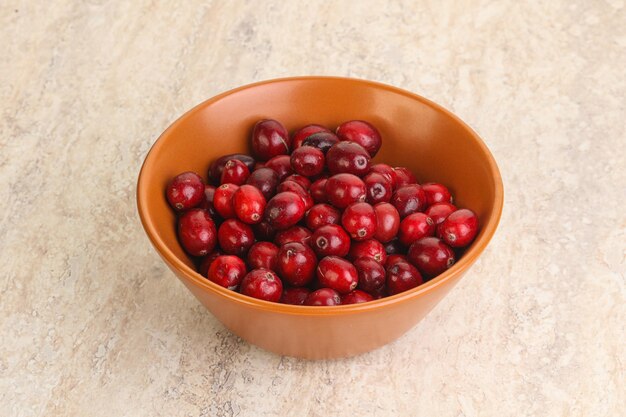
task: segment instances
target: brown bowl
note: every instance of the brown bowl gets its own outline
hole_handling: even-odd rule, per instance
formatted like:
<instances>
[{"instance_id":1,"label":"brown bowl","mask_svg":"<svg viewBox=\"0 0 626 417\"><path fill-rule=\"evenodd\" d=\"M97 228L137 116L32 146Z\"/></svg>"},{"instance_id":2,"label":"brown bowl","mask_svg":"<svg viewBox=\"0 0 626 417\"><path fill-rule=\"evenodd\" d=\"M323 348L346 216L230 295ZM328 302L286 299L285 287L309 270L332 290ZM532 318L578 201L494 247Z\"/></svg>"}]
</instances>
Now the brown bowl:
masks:
<instances>
[{"instance_id":1,"label":"brown bowl","mask_svg":"<svg viewBox=\"0 0 626 417\"><path fill-rule=\"evenodd\" d=\"M369 351L396 339L416 324L447 294L483 251L495 232L503 207L503 185L496 162L479 136L454 115L433 102L401 89L369 81L334 77L296 77L266 81L241 87L207 100L186 113L170 126L155 143L146 158L139 176L137 190L138 209L145 231L163 260L204 306L228 328L246 341L278 354L312 359L345 357ZM333 128L345 120L366 119L378 128L383 138L383 146L375 160L412 169L420 181L437 181L449 186L459 206L473 209L480 218L481 230L475 241L453 267L434 279L416 288L397 295L368 303L333 307L315 307L286 305L254 299L214 284L195 271L193 262L183 251L177 240L174 214L166 202L164 191L169 180L180 172L190 170L206 175L210 162L223 154L239 152L250 153L250 131L255 122L263 117L280 120L290 131L306 124L317 123Z\"/></svg>"}]
</instances>

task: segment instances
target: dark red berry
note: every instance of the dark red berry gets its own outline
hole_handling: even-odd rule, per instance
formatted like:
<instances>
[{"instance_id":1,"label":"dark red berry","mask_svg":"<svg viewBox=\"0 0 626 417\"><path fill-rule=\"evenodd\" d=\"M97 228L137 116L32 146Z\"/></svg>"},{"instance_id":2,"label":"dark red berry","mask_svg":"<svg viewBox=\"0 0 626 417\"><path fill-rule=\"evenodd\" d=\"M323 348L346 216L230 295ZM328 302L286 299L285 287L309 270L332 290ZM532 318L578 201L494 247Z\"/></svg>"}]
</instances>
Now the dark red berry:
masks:
<instances>
[{"instance_id":1,"label":"dark red berry","mask_svg":"<svg viewBox=\"0 0 626 417\"><path fill-rule=\"evenodd\" d=\"M339 138L343 141L352 141L357 143L367 150L372 157L376 155L382 144L382 139L377 129L369 123L361 120L352 120L343 123L337 128L336 132Z\"/></svg>"},{"instance_id":2,"label":"dark red berry","mask_svg":"<svg viewBox=\"0 0 626 417\"><path fill-rule=\"evenodd\" d=\"M241 282L247 272L245 264L239 257L231 255L224 255L216 258L211 264L208 270L208 279L213 282L223 287L233 290L235 290Z\"/></svg>"},{"instance_id":3,"label":"dark red berry","mask_svg":"<svg viewBox=\"0 0 626 417\"><path fill-rule=\"evenodd\" d=\"M366 175L370 168L370 156L366 150L360 145L354 142L338 142L329 149L326 155L326 161L328 169L331 174L349 173L360 177Z\"/></svg>"},{"instance_id":4,"label":"dark red berry","mask_svg":"<svg viewBox=\"0 0 626 417\"><path fill-rule=\"evenodd\" d=\"M233 197L233 203L235 212L238 218L245 223L250 224L260 223L266 206L266 202L265 198L259 189L251 185L244 184L236 191Z\"/></svg>"},{"instance_id":5,"label":"dark red berry","mask_svg":"<svg viewBox=\"0 0 626 417\"><path fill-rule=\"evenodd\" d=\"M310 146L320 150L325 154L327 153L330 148L334 145L339 142L339 138L334 134L330 132L320 132L310 136L303 141L302 146Z\"/></svg>"},{"instance_id":6,"label":"dark red berry","mask_svg":"<svg viewBox=\"0 0 626 417\"><path fill-rule=\"evenodd\" d=\"M384 243L389 241L396 237L400 226L400 216L396 208L391 203L380 203L373 206L376 213L377 223L377 228L374 237L378 240Z\"/></svg>"},{"instance_id":7,"label":"dark red berry","mask_svg":"<svg viewBox=\"0 0 626 417\"><path fill-rule=\"evenodd\" d=\"M204 197L198 208L206 209L216 224L221 222L221 218L215 209L213 205L213 201L216 188L215 186L206 184L204 192Z\"/></svg>"},{"instance_id":8,"label":"dark red berry","mask_svg":"<svg viewBox=\"0 0 626 417\"><path fill-rule=\"evenodd\" d=\"M442 203L436 203L428 207L425 212L428 216L432 218L436 225L438 225L442 222L453 212L457 210L457 207L450 203L440 202Z\"/></svg>"},{"instance_id":9,"label":"dark red berry","mask_svg":"<svg viewBox=\"0 0 626 417\"><path fill-rule=\"evenodd\" d=\"M429 183L425 183L421 185L426 195L427 206L434 204L443 202L448 203L452 203L452 196L450 192L447 187L441 184L440 183Z\"/></svg>"},{"instance_id":10,"label":"dark red berry","mask_svg":"<svg viewBox=\"0 0 626 417\"><path fill-rule=\"evenodd\" d=\"M375 210L370 204L363 202L358 202L347 207L344 211L341 218L341 222L344 228L353 240L360 241L366 240L372 238L376 232L377 222Z\"/></svg>"},{"instance_id":11,"label":"dark red berry","mask_svg":"<svg viewBox=\"0 0 626 417\"><path fill-rule=\"evenodd\" d=\"M269 160L265 163L265 167L273 170L277 173L279 177L279 181L283 181L283 179L292 174L293 174L293 170L291 166L290 155L281 155L273 158Z\"/></svg>"},{"instance_id":12,"label":"dark red berry","mask_svg":"<svg viewBox=\"0 0 626 417\"><path fill-rule=\"evenodd\" d=\"M296 224L304 217L305 209L305 205L302 198L298 194L291 192L282 192L277 194L267 203L265 213L265 220L274 228L278 230L284 230Z\"/></svg>"},{"instance_id":13,"label":"dark red berry","mask_svg":"<svg viewBox=\"0 0 626 417\"><path fill-rule=\"evenodd\" d=\"M245 163L249 170L249 171L253 171L255 169L256 161L251 156L243 154L229 154L221 157L215 160L211 165L209 171L209 180L214 184L220 184L221 177L224 167L229 160L235 159Z\"/></svg>"},{"instance_id":14,"label":"dark red berry","mask_svg":"<svg viewBox=\"0 0 626 417\"><path fill-rule=\"evenodd\" d=\"M366 188L366 201L371 204L375 204L383 202L389 202L391 199L393 191L392 183L382 174L371 172L363 178Z\"/></svg>"},{"instance_id":15,"label":"dark red berry","mask_svg":"<svg viewBox=\"0 0 626 417\"><path fill-rule=\"evenodd\" d=\"M397 238L396 238L384 244L386 254L388 255L397 254L401 254L406 252L406 248L401 244Z\"/></svg>"},{"instance_id":16,"label":"dark red berry","mask_svg":"<svg viewBox=\"0 0 626 417\"><path fill-rule=\"evenodd\" d=\"M220 247L225 253L242 257L243 258L255 241L255 237L251 227L247 224L235 219L227 219L220 226L217 234Z\"/></svg>"},{"instance_id":17,"label":"dark red berry","mask_svg":"<svg viewBox=\"0 0 626 417\"><path fill-rule=\"evenodd\" d=\"M401 219L415 212L423 212L426 208L426 196L420 185L414 184L403 186L397 189L393 195L391 202L398 211L399 212Z\"/></svg>"},{"instance_id":18,"label":"dark red berry","mask_svg":"<svg viewBox=\"0 0 626 417\"><path fill-rule=\"evenodd\" d=\"M265 167L265 163L263 162L255 162L253 169L250 172L255 171Z\"/></svg>"},{"instance_id":19,"label":"dark red berry","mask_svg":"<svg viewBox=\"0 0 626 417\"><path fill-rule=\"evenodd\" d=\"M312 197L315 203L323 203L327 202L326 190L325 188L327 180L326 178L322 178L317 180L312 183L309 189L310 194Z\"/></svg>"},{"instance_id":20,"label":"dark red berry","mask_svg":"<svg viewBox=\"0 0 626 417\"><path fill-rule=\"evenodd\" d=\"M328 202L338 208L343 209L353 203L366 201L366 187L362 180L353 174L343 173L341 174L333 175L326 181L325 189Z\"/></svg>"},{"instance_id":21,"label":"dark red berry","mask_svg":"<svg viewBox=\"0 0 626 417\"><path fill-rule=\"evenodd\" d=\"M319 257L329 256L330 255L344 257L349 253L350 247L350 238L344 229L340 225L330 224L328 225L322 226L315 230L311 238L311 246L318 256Z\"/></svg>"},{"instance_id":22,"label":"dark red berry","mask_svg":"<svg viewBox=\"0 0 626 417\"><path fill-rule=\"evenodd\" d=\"M408 168L402 167L395 167L394 170L396 174L396 189L408 185L417 183L417 180L415 176Z\"/></svg>"},{"instance_id":23,"label":"dark red berry","mask_svg":"<svg viewBox=\"0 0 626 417\"><path fill-rule=\"evenodd\" d=\"M448 216L437 228L437 236L450 246L454 248L464 247L469 245L473 241L477 234L479 229L479 223L478 218L475 213L468 209L459 209Z\"/></svg>"},{"instance_id":24,"label":"dark red berry","mask_svg":"<svg viewBox=\"0 0 626 417\"><path fill-rule=\"evenodd\" d=\"M296 173L307 177L311 177L319 174L324 170L325 162L324 153L319 149L309 146L302 146L292 152L291 157L291 162L292 168Z\"/></svg>"},{"instance_id":25,"label":"dark red berry","mask_svg":"<svg viewBox=\"0 0 626 417\"><path fill-rule=\"evenodd\" d=\"M398 235L399 241L404 245L408 247L414 242L424 237L432 236L434 235L436 226L434 222L430 217L423 213L413 213L404 218L401 223Z\"/></svg>"},{"instance_id":26,"label":"dark red berry","mask_svg":"<svg viewBox=\"0 0 626 417\"><path fill-rule=\"evenodd\" d=\"M391 182L392 189L396 189L396 173L394 169L390 166L386 164L382 163L378 163L371 166L370 173L374 172L382 175Z\"/></svg>"},{"instance_id":27,"label":"dark red berry","mask_svg":"<svg viewBox=\"0 0 626 417\"><path fill-rule=\"evenodd\" d=\"M284 288L280 301L280 303L286 304L297 305L303 305L307 297L311 292L311 290L305 287L292 287L290 288Z\"/></svg>"},{"instance_id":28,"label":"dark red berry","mask_svg":"<svg viewBox=\"0 0 626 417\"><path fill-rule=\"evenodd\" d=\"M317 290L310 293L306 298L303 305L312 306L335 306L341 304L341 300L340 296L338 292L330 288L321 288Z\"/></svg>"},{"instance_id":29,"label":"dark red berry","mask_svg":"<svg viewBox=\"0 0 626 417\"><path fill-rule=\"evenodd\" d=\"M455 261L455 255L453 249L436 237L425 237L413 243L409 249L408 256L409 261L423 274L430 277L434 277L440 274L452 266Z\"/></svg>"},{"instance_id":30,"label":"dark red berry","mask_svg":"<svg viewBox=\"0 0 626 417\"><path fill-rule=\"evenodd\" d=\"M279 177L276 171L266 167L257 169L251 173L246 182L246 183L255 187L261 191L266 200L270 199L275 193L277 187L279 183Z\"/></svg>"},{"instance_id":31,"label":"dark red berry","mask_svg":"<svg viewBox=\"0 0 626 417\"><path fill-rule=\"evenodd\" d=\"M218 186L214 194L213 205L218 214L225 219L235 218L236 214L234 206L233 197L236 192L239 188L239 186L232 184L225 184Z\"/></svg>"},{"instance_id":32,"label":"dark red berry","mask_svg":"<svg viewBox=\"0 0 626 417\"><path fill-rule=\"evenodd\" d=\"M313 231L324 225L331 224L340 224L341 212L329 204L322 203L314 205L306 214L305 217L306 224L309 229Z\"/></svg>"},{"instance_id":33,"label":"dark red berry","mask_svg":"<svg viewBox=\"0 0 626 417\"><path fill-rule=\"evenodd\" d=\"M393 254L388 256L384 266L387 268L399 262L409 263L408 259L406 255L398 254Z\"/></svg>"},{"instance_id":34,"label":"dark red berry","mask_svg":"<svg viewBox=\"0 0 626 417\"><path fill-rule=\"evenodd\" d=\"M293 174L291 175L290 175L284 179L285 182L292 181L297 183L305 190L309 190L309 189L311 185L311 180L304 176L299 174Z\"/></svg>"},{"instance_id":35,"label":"dark red berry","mask_svg":"<svg viewBox=\"0 0 626 417\"><path fill-rule=\"evenodd\" d=\"M216 228L214 223L207 211L202 209L191 209L182 214L178 220L178 237L181 244L188 253L193 256L204 256L213 251L216 243Z\"/></svg>"},{"instance_id":36,"label":"dark red berry","mask_svg":"<svg viewBox=\"0 0 626 417\"><path fill-rule=\"evenodd\" d=\"M253 245L248 252L247 257L247 263L250 269L266 268L265 269L275 270L279 248L273 243L263 241L265 242L258 242Z\"/></svg>"},{"instance_id":37,"label":"dark red berry","mask_svg":"<svg viewBox=\"0 0 626 417\"><path fill-rule=\"evenodd\" d=\"M344 305L362 303L375 300L372 296L366 292L356 289L345 295L341 296L341 304Z\"/></svg>"},{"instance_id":38,"label":"dark red berry","mask_svg":"<svg viewBox=\"0 0 626 417\"><path fill-rule=\"evenodd\" d=\"M276 271L283 281L293 286L302 286L306 285L312 281L314 277L317 264L317 259L312 249L308 246L296 242L292 242L281 246L278 254L277 261Z\"/></svg>"},{"instance_id":39,"label":"dark red berry","mask_svg":"<svg viewBox=\"0 0 626 417\"><path fill-rule=\"evenodd\" d=\"M369 239L364 241L352 243L348 257L348 259L355 260L359 259L364 257L373 259L379 263L384 264L386 260L387 256L383 244L378 241L374 239Z\"/></svg>"},{"instance_id":40,"label":"dark red berry","mask_svg":"<svg viewBox=\"0 0 626 417\"><path fill-rule=\"evenodd\" d=\"M304 204L304 208L305 212L309 210L314 204L313 200L309 193L299 184L293 181L285 181L280 184L277 188L277 193L290 192L296 193L302 200Z\"/></svg>"},{"instance_id":41,"label":"dark red berry","mask_svg":"<svg viewBox=\"0 0 626 417\"><path fill-rule=\"evenodd\" d=\"M321 132L330 132L329 128L316 124L312 124L305 126L296 131L292 135L292 149L296 149L301 146L303 141L308 137L316 133Z\"/></svg>"},{"instance_id":42,"label":"dark red berry","mask_svg":"<svg viewBox=\"0 0 626 417\"><path fill-rule=\"evenodd\" d=\"M263 221L259 223L254 225L253 224L253 229L255 236L258 240L265 241L272 241L276 235L276 231L267 221Z\"/></svg>"},{"instance_id":43,"label":"dark red berry","mask_svg":"<svg viewBox=\"0 0 626 417\"><path fill-rule=\"evenodd\" d=\"M241 185L245 183L249 176L250 172L246 165L242 162L233 158L226 163L222 172L221 180L221 184L226 184L231 183L237 185Z\"/></svg>"},{"instance_id":44,"label":"dark red berry","mask_svg":"<svg viewBox=\"0 0 626 417\"><path fill-rule=\"evenodd\" d=\"M311 240L312 232L306 228L301 226L294 226L284 230L279 231L276 235L274 239L274 243L280 247L281 246L291 242L296 242L304 244L309 245Z\"/></svg>"},{"instance_id":45,"label":"dark red berry","mask_svg":"<svg viewBox=\"0 0 626 417\"><path fill-rule=\"evenodd\" d=\"M259 121L255 124L252 135L252 146L255 156L262 161L266 161L278 155L288 154L290 149L290 139L287 131L281 123L275 120L269 119Z\"/></svg>"},{"instance_id":46,"label":"dark red berry","mask_svg":"<svg viewBox=\"0 0 626 417\"><path fill-rule=\"evenodd\" d=\"M223 255L223 253L219 250L214 250L214 251L205 256L202 260L199 266L198 271L203 276L207 277L208 270L212 262L218 257Z\"/></svg>"},{"instance_id":47,"label":"dark red berry","mask_svg":"<svg viewBox=\"0 0 626 417\"><path fill-rule=\"evenodd\" d=\"M354 265L345 259L335 256L327 256L320 260L317 266L317 277L319 284L323 287L331 288L341 294L346 294L355 289L358 283L358 276L357 271Z\"/></svg>"},{"instance_id":48,"label":"dark red berry","mask_svg":"<svg viewBox=\"0 0 626 417\"><path fill-rule=\"evenodd\" d=\"M422 284L423 280L421 274L414 266L407 262L396 262L387 268L386 287L389 295L394 295L416 287Z\"/></svg>"},{"instance_id":49,"label":"dark red berry","mask_svg":"<svg viewBox=\"0 0 626 417\"><path fill-rule=\"evenodd\" d=\"M371 258L360 258L354 261L354 265L357 270L358 276L358 288L371 294L376 294L385 288L386 274L385 267L378 262Z\"/></svg>"},{"instance_id":50,"label":"dark red berry","mask_svg":"<svg viewBox=\"0 0 626 417\"><path fill-rule=\"evenodd\" d=\"M185 172L174 177L167 187L166 196L169 203L176 211L181 211L193 208L200 205L204 199L204 191L205 187L202 178L197 174L193 172Z\"/></svg>"},{"instance_id":51,"label":"dark red berry","mask_svg":"<svg viewBox=\"0 0 626 417\"><path fill-rule=\"evenodd\" d=\"M242 280L240 288L240 292L245 295L259 299L274 302L278 302L281 298L283 287L282 283L278 276L272 271L265 269L256 269L249 272Z\"/></svg>"}]
</instances>

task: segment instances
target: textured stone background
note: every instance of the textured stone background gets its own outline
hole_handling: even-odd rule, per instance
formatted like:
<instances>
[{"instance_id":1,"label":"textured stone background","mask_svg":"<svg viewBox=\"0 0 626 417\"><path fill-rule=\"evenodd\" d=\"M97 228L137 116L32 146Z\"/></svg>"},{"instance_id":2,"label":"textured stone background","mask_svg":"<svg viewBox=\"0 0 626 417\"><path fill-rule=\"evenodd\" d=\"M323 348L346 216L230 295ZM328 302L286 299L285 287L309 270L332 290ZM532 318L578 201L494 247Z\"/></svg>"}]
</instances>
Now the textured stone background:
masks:
<instances>
[{"instance_id":1,"label":"textured stone background","mask_svg":"<svg viewBox=\"0 0 626 417\"><path fill-rule=\"evenodd\" d=\"M142 0L124 2L59 0L48 2L4 0L0 4L0 406L5 416L171 416L373 415L484 416L618 416L626 410L626 284L625 279L626 207L626 10L623 0L525 2L511 1L304 1L157 2ZM252 347L230 334L192 297L159 260L142 231L135 208L135 183L142 159L157 136L186 109L215 94L246 83L275 77L308 74L341 75L377 80L420 93L457 113L482 135L500 164L506 187L505 211L498 234L478 264L428 317L399 341L355 359L315 362L278 357Z\"/></svg>"}]
</instances>

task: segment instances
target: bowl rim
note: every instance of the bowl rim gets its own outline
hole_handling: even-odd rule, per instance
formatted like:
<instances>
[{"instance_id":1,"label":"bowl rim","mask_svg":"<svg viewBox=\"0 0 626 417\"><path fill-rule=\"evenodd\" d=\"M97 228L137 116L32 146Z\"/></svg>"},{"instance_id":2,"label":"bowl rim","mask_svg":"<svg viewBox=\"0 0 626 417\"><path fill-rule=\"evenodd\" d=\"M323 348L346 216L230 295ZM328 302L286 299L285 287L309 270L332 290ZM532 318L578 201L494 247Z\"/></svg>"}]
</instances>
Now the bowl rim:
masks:
<instances>
[{"instance_id":1,"label":"bowl rim","mask_svg":"<svg viewBox=\"0 0 626 417\"><path fill-rule=\"evenodd\" d=\"M419 297L460 276L470 267L484 250L494 235L502 214L504 198L502 178L495 160L484 142L476 132L457 116L440 105L419 95L397 87L374 81L356 78L335 76L293 76L266 80L244 85L221 93L198 104L180 116L162 133L152 145L145 158L138 176L136 196L138 213L145 231L154 247L169 265L175 268L195 285L237 303L261 310L266 310L291 315L320 316L340 314L344 315L379 310L393 304L400 304ZM253 298L220 286L210 281L180 260L166 245L159 236L154 221L146 209L148 183L144 172L152 166L155 155L173 130L191 116L215 102L240 91L274 83L285 83L294 81L344 81L385 90L411 98L424 104L454 120L467 131L486 156L488 167L494 182L493 216L486 224L482 225L482 230L478 237L458 261L449 269L430 281L404 292L365 303L323 307L282 304Z\"/></svg>"}]
</instances>

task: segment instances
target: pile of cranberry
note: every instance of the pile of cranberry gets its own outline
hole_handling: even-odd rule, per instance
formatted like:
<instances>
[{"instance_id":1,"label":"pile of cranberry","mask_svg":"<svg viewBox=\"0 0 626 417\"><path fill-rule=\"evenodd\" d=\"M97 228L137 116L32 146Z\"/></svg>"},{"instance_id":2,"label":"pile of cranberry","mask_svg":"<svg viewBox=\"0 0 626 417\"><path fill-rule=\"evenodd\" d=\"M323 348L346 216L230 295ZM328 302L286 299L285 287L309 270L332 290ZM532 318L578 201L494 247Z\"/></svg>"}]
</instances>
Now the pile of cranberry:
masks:
<instances>
[{"instance_id":1,"label":"pile of cranberry","mask_svg":"<svg viewBox=\"0 0 626 417\"><path fill-rule=\"evenodd\" d=\"M300 305L327 306L365 302L402 292L415 287L447 270L460 254L459 250L472 242L478 231L478 219L472 210L455 208L450 191L443 185L436 183L419 184L410 169L371 162L383 143L376 127L364 121L354 120L343 123L333 133L325 127L313 124L301 128L290 136L284 126L276 120L260 120L254 127L252 134L253 157L242 154L225 155L212 162L208 173L209 185L196 173L184 172L175 177L167 187L166 197L178 214L178 237L187 254L198 258L199 272L214 283L249 296L269 301Z\"/></svg>"}]
</instances>

